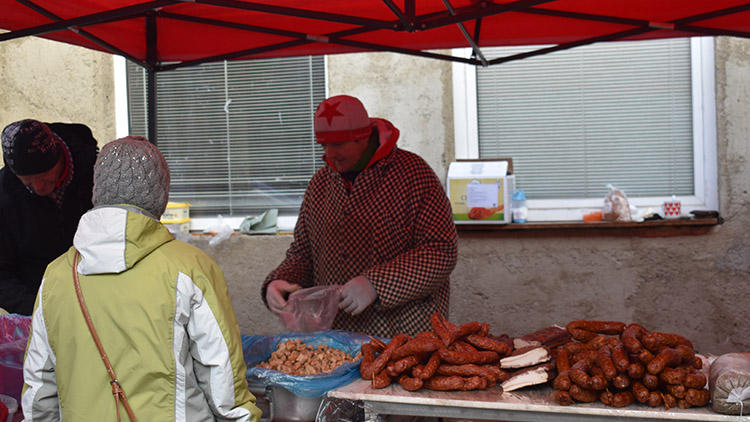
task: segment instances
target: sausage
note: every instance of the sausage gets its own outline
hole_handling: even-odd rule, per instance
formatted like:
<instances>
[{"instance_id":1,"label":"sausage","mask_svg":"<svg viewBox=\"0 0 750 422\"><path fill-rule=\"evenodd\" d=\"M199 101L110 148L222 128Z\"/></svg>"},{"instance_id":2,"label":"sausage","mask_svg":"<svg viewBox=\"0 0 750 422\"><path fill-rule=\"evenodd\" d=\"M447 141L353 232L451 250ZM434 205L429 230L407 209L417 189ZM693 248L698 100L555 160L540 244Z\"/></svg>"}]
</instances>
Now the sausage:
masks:
<instances>
[{"instance_id":1,"label":"sausage","mask_svg":"<svg viewBox=\"0 0 750 422\"><path fill-rule=\"evenodd\" d=\"M694 349L691 341L684 337L676 334L657 332L650 332L643 335L641 341L644 347L652 351L658 351L660 347L666 346L672 348L674 348L679 345L684 345Z\"/></svg>"},{"instance_id":2,"label":"sausage","mask_svg":"<svg viewBox=\"0 0 750 422\"><path fill-rule=\"evenodd\" d=\"M563 348L558 348L556 354L555 358L556 364L556 369L558 373L563 372L569 370L571 366L569 358L569 351Z\"/></svg>"},{"instance_id":3,"label":"sausage","mask_svg":"<svg viewBox=\"0 0 750 422\"><path fill-rule=\"evenodd\" d=\"M370 337L371 340L370 343L376 353L382 353L386 346L386 343L379 339L374 337Z\"/></svg>"},{"instance_id":4,"label":"sausage","mask_svg":"<svg viewBox=\"0 0 750 422\"><path fill-rule=\"evenodd\" d=\"M415 367L412 374L414 377L419 378L423 380L432 377L436 372L440 364L440 358L438 353L433 353L430 357L428 361L424 366L420 366L419 369Z\"/></svg>"},{"instance_id":5,"label":"sausage","mask_svg":"<svg viewBox=\"0 0 750 422\"><path fill-rule=\"evenodd\" d=\"M591 389L598 391L600 391L606 389L608 385L608 383L604 377L600 375L595 375L591 377Z\"/></svg>"},{"instance_id":6,"label":"sausage","mask_svg":"<svg viewBox=\"0 0 750 422\"><path fill-rule=\"evenodd\" d=\"M698 355L694 356L692 361L689 365L696 369L702 369L703 365L703 361Z\"/></svg>"},{"instance_id":7,"label":"sausage","mask_svg":"<svg viewBox=\"0 0 750 422\"><path fill-rule=\"evenodd\" d=\"M586 342L587 347L592 349L597 350L603 346L612 346L615 342L619 342L618 338L606 336L597 336Z\"/></svg>"},{"instance_id":8,"label":"sausage","mask_svg":"<svg viewBox=\"0 0 750 422\"><path fill-rule=\"evenodd\" d=\"M647 371L651 374L659 374L667 367L675 367L679 365L681 361L681 356L679 351L670 347L664 349L647 364Z\"/></svg>"},{"instance_id":9,"label":"sausage","mask_svg":"<svg viewBox=\"0 0 750 422\"><path fill-rule=\"evenodd\" d=\"M709 402L710 396L710 392L705 389L699 389L689 388L686 393L685 400L690 404L697 407L706 406Z\"/></svg>"},{"instance_id":10,"label":"sausage","mask_svg":"<svg viewBox=\"0 0 750 422\"><path fill-rule=\"evenodd\" d=\"M385 369L377 373L372 377L372 388L377 389L384 388L391 384L392 379Z\"/></svg>"},{"instance_id":11,"label":"sausage","mask_svg":"<svg viewBox=\"0 0 750 422\"><path fill-rule=\"evenodd\" d=\"M680 399L677 399L677 403L678 407L682 409L686 409L692 407L684 398Z\"/></svg>"},{"instance_id":12,"label":"sausage","mask_svg":"<svg viewBox=\"0 0 750 422\"><path fill-rule=\"evenodd\" d=\"M426 339L430 339L437 340L441 341L440 337L433 331L423 331L414 336L414 338Z\"/></svg>"},{"instance_id":13,"label":"sausage","mask_svg":"<svg viewBox=\"0 0 750 422\"><path fill-rule=\"evenodd\" d=\"M497 375L490 370L483 366L472 364L457 365L444 363L438 366L437 371L437 375L450 376L455 375L464 377L479 376L484 377L493 382L497 382Z\"/></svg>"},{"instance_id":14,"label":"sausage","mask_svg":"<svg viewBox=\"0 0 750 422\"><path fill-rule=\"evenodd\" d=\"M669 393L663 393L662 396L664 403L664 405L667 410L677 405L677 400L674 396Z\"/></svg>"},{"instance_id":15,"label":"sausage","mask_svg":"<svg viewBox=\"0 0 750 422\"><path fill-rule=\"evenodd\" d=\"M663 383L671 385L683 384L685 379L686 373L684 369L678 368L666 368L659 374L659 378Z\"/></svg>"},{"instance_id":16,"label":"sausage","mask_svg":"<svg viewBox=\"0 0 750 422\"><path fill-rule=\"evenodd\" d=\"M478 376L468 377L464 378L464 383L460 390L466 391L475 390L486 389L488 385L488 382L486 378Z\"/></svg>"},{"instance_id":17,"label":"sausage","mask_svg":"<svg viewBox=\"0 0 750 422\"><path fill-rule=\"evenodd\" d=\"M481 328L478 334L481 336L485 337L489 335L490 329L490 324L488 323L482 323L481 326Z\"/></svg>"},{"instance_id":18,"label":"sausage","mask_svg":"<svg viewBox=\"0 0 750 422\"><path fill-rule=\"evenodd\" d=\"M659 384L658 376L651 374L645 374L642 379L643 384L650 390L654 390L658 388Z\"/></svg>"},{"instance_id":19,"label":"sausage","mask_svg":"<svg viewBox=\"0 0 750 422\"><path fill-rule=\"evenodd\" d=\"M588 403L596 401L599 399L599 395L596 391L580 387L579 385L573 384L569 391L571 397L577 401L580 402Z\"/></svg>"},{"instance_id":20,"label":"sausage","mask_svg":"<svg viewBox=\"0 0 750 422\"><path fill-rule=\"evenodd\" d=\"M614 395L611 391L607 390L603 391L602 391L599 397L600 402L605 405L610 406L612 405L613 401Z\"/></svg>"},{"instance_id":21,"label":"sausage","mask_svg":"<svg viewBox=\"0 0 750 422\"><path fill-rule=\"evenodd\" d=\"M638 360L644 364L647 365L654 357L653 353L647 349L643 348L640 353L639 351L638 358Z\"/></svg>"},{"instance_id":22,"label":"sausage","mask_svg":"<svg viewBox=\"0 0 750 422\"><path fill-rule=\"evenodd\" d=\"M470 351L474 352L478 351L478 349L472 345L462 340L458 340L451 343L451 344L448 348L449 350L462 351Z\"/></svg>"},{"instance_id":23,"label":"sausage","mask_svg":"<svg viewBox=\"0 0 750 422\"><path fill-rule=\"evenodd\" d=\"M585 389L592 389L592 381L590 375L587 373L590 371L591 365L588 360L582 360L575 363L568 372L571 380L573 384Z\"/></svg>"},{"instance_id":24,"label":"sausage","mask_svg":"<svg viewBox=\"0 0 750 422\"><path fill-rule=\"evenodd\" d=\"M683 384L669 384L664 387L670 392L668 393L672 394L675 398L680 399L684 399L686 395L686 390Z\"/></svg>"},{"instance_id":25,"label":"sausage","mask_svg":"<svg viewBox=\"0 0 750 422\"><path fill-rule=\"evenodd\" d=\"M398 360L408 356L423 353L429 353L434 351L441 347L445 347L440 340L424 338L415 338L410 340L401 346L394 350L390 359L393 360Z\"/></svg>"},{"instance_id":26,"label":"sausage","mask_svg":"<svg viewBox=\"0 0 750 422\"><path fill-rule=\"evenodd\" d=\"M648 401L648 405L652 407L657 407L663 405L664 403L662 394L657 391L650 391L649 394Z\"/></svg>"},{"instance_id":27,"label":"sausage","mask_svg":"<svg viewBox=\"0 0 750 422\"><path fill-rule=\"evenodd\" d=\"M618 374L612 381L612 385L616 388L620 389L624 389L628 388L631 384L631 381L629 377L625 374Z\"/></svg>"},{"instance_id":28,"label":"sausage","mask_svg":"<svg viewBox=\"0 0 750 422\"><path fill-rule=\"evenodd\" d=\"M647 331L644 327L639 324L635 323L631 323L624 329L620 337L621 340L624 346L627 351L633 354L639 353L643 346L640 340Z\"/></svg>"},{"instance_id":29,"label":"sausage","mask_svg":"<svg viewBox=\"0 0 750 422\"><path fill-rule=\"evenodd\" d=\"M398 381L402 388L408 391L416 391L422 388L423 384L423 380L418 378L409 377L408 375L404 374L399 377Z\"/></svg>"},{"instance_id":30,"label":"sausage","mask_svg":"<svg viewBox=\"0 0 750 422\"><path fill-rule=\"evenodd\" d=\"M494 364L486 364L481 366L485 368L494 374L498 382L503 382L507 380L511 377L511 373L509 371L505 370Z\"/></svg>"},{"instance_id":31,"label":"sausage","mask_svg":"<svg viewBox=\"0 0 750 422\"><path fill-rule=\"evenodd\" d=\"M634 399L632 393L629 391L622 391L615 394L611 404L615 407L619 408L627 406L633 403Z\"/></svg>"},{"instance_id":32,"label":"sausage","mask_svg":"<svg viewBox=\"0 0 750 422\"><path fill-rule=\"evenodd\" d=\"M644 375L646 370L644 365L638 362L633 362L628 365L626 372L631 379L641 379Z\"/></svg>"},{"instance_id":33,"label":"sausage","mask_svg":"<svg viewBox=\"0 0 750 422\"><path fill-rule=\"evenodd\" d=\"M649 399L649 395L650 393L648 389L639 381L634 381L631 387L631 390L636 400L641 403L647 403Z\"/></svg>"},{"instance_id":34,"label":"sausage","mask_svg":"<svg viewBox=\"0 0 750 422\"><path fill-rule=\"evenodd\" d=\"M707 382L707 378L704 373L695 372L686 374L684 384L686 388L691 389L703 389Z\"/></svg>"},{"instance_id":35,"label":"sausage","mask_svg":"<svg viewBox=\"0 0 750 422\"><path fill-rule=\"evenodd\" d=\"M597 357L598 353L598 350L587 349L576 353L571 356L570 360L572 365L579 361L584 360L588 361L592 364L596 362Z\"/></svg>"},{"instance_id":36,"label":"sausage","mask_svg":"<svg viewBox=\"0 0 750 422\"><path fill-rule=\"evenodd\" d=\"M465 336L465 340L470 344L474 346L479 349L497 352L499 356L506 356L511 353L512 347L505 343L475 334L472 334Z\"/></svg>"},{"instance_id":37,"label":"sausage","mask_svg":"<svg viewBox=\"0 0 750 422\"><path fill-rule=\"evenodd\" d=\"M453 351L445 349L438 350L440 358L443 362L455 364L469 364L467 363L483 364L495 362L499 359L499 355L495 352L491 351L483 351L469 352Z\"/></svg>"},{"instance_id":38,"label":"sausage","mask_svg":"<svg viewBox=\"0 0 750 422\"><path fill-rule=\"evenodd\" d=\"M626 372L628 367L630 363L628 357L628 355L624 347L623 343L619 342L612 347L612 359L616 368L620 372Z\"/></svg>"},{"instance_id":39,"label":"sausage","mask_svg":"<svg viewBox=\"0 0 750 422\"><path fill-rule=\"evenodd\" d=\"M585 343L575 342L571 341L562 346L564 350L568 351L571 357L576 354L582 352L586 350L589 350L589 348Z\"/></svg>"},{"instance_id":40,"label":"sausage","mask_svg":"<svg viewBox=\"0 0 750 422\"><path fill-rule=\"evenodd\" d=\"M411 338L405 334L398 334L388 343L383 351L374 361L372 367L372 373L377 374L381 372L386 366L391 359L393 352L399 347L407 342Z\"/></svg>"},{"instance_id":41,"label":"sausage","mask_svg":"<svg viewBox=\"0 0 750 422\"><path fill-rule=\"evenodd\" d=\"M442 391L451 391L460 390L463 386L464 382L462 377L458 376L442 376L436 375L428 379L424 380L424 387L431 390Z\"/></svg>"},{"instance_id":42,"label":"sausage","mask_svg":"<svg viewBox=\"0 0 750 422\"><path fill-rule=\"evenodd\" d=\"M556 400L558 404L565 406L569 405L573 403L573 399L568 391L561 390L557 390L555 394L555 400Z\"/></svg>"},{"instance_id":43,"label":"sausage","mask_svg":"<svg viewBox=\"0 0 750 422\"><path fill-rule=\"evenodd\" d=\"M571 385L571 382L568 371L562 371L564 372L559 372L553 381L553 388L557 390L562 390L566 391L570 389Z\"/></svg>"},{"instance_id":44,"label":"sausage","mask_svg":"<svg viewBox=\"0 0 750 422\"><path fill-rule=\"evenodd\" d=\"M610 346L603 346L599 348L597 356L597 363L602 370L605 378L609 381L613 380L617 374L617 370L613 362L612 357L612 352Z\"/></svg>"},{"instance_id":45,"label":"sausage","mask_svg":"<svg viewBox=\"0 0 750 422\"><path fill-rule=\"evenodd\" d=\"M625 329L626 325L622 322L608 321L576 320L578 321L571 321L566 327L571 334L576 340L583 341L587 341L596 336L591 334L599 334L620 335ZM572 330L582 330L587 332L590 334L584 334L585 340L576 337Z\"/></svg>"},{"instance_id":46,"label":"sausage","mask_svg":"<svg viewBox=\"0 0 750 422\"><path fill-rule=\"evenodd\" d=\"M388 365L386 369L391 377L395 377L413 367L421 361L416 355L410 355L396 361L392 361Z\"/></svg>"},{"instance_id":47,"label":"sausage","mask_svg":"<svg viewBox=\"0 0 750 422\"><path fill-rule=\"evenodd\" d=\"M694 349L684 344L679 344L674 347L681 355L681 363L688 365L691 364L695 355Z\"/></svg>"},{"instance_id":48,"label":"sausage","mask_svg":"<svg viewBox=\"0 0 750 422\"><path fill-rule=\"evenodd\" d=\"M457 326L452 332L453 341L463 338L471 334L475 334L480 332L483 328L482 323L475 321L467 323Z\"/></svg>"},{"instance_id":49,"label":"sausage","mask_svg":"<svg viewBox=\"0 0 750 422\"><path fill-rule=\"evenodd\" d=\"M450 331L448 329L444 324L442 316L439 312L436 312L431 315L430 322L434 332L438 335L443 342L446 347L450 345L452 340Z\"/></svg>"},{"instance_id":50,"label":"sausage","mask_svg":"<svg viewBox=\"0 0 750 422\"><path fill-rule=\"evenodd\" d=\"M362 360L360 364L360 374L362 379L368 380L372 379L373 374L372 369L372 365L375 358L375 347L370 343L364 343L361 347Z\"/></svg>"}]
</instances>

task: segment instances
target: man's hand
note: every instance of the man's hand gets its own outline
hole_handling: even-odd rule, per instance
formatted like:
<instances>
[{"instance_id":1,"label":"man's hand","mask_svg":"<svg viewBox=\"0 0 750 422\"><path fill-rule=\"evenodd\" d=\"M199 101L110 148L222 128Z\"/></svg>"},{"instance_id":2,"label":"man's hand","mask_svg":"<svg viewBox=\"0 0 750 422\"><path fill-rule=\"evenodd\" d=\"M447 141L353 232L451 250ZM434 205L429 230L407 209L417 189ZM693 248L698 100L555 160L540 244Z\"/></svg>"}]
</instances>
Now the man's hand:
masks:
<instances>
[{"instance_id":1,"label":"man's hand","mask_svg":"<svg viewBox=\"0 0 750 422\"><path fill-rule=\"evenodd\" d=\"M372 284L366 276L357 276L346 283L341 290L341 299L339 304L339 308L353 315L357 315L364 311L368 306L374 302L377 297L377 293Z\"/></svg>"},{"instance_id":2,"label":"man's hand","mask_svg":"<svg viewBox=\"0 0 750 422\"><path fill-rule=\"evenodd\" d=\"M301 288L301 286L297 284L293 284L281 279L277 279L268 284L266 295L266 301L270 310L275 314L280 314L287 303L285 299L289 293L293 292Z\"/></svg>"}]
</instances>

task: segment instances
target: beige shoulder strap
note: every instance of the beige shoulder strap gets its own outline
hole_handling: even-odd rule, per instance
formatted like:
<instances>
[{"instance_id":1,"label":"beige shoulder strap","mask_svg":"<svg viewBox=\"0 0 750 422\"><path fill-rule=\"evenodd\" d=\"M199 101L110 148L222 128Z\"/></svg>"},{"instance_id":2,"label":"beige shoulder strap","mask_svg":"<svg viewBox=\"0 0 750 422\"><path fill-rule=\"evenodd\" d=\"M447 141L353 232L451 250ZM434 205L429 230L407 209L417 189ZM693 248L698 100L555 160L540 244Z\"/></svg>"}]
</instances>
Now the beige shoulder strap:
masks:
<instances>
[{"instance_id":1,"label":"beige shoulder strap","mask_svg":"<svg viewBox=\"0 0 750 422\"><path fill-rule=\"evenodd\" d=\"M121 400L131 422L135 422L136 418L128 402L124 391L119 383L98 335L96 331L84 300L78 278L77 267L79 253L76 249L74 256L72 270L74 283L77 296L85 320L93 338L111 379L112 391L115 399L117 414L117 420L120 421L120 402Z\"/></svg>"}]
</instances>

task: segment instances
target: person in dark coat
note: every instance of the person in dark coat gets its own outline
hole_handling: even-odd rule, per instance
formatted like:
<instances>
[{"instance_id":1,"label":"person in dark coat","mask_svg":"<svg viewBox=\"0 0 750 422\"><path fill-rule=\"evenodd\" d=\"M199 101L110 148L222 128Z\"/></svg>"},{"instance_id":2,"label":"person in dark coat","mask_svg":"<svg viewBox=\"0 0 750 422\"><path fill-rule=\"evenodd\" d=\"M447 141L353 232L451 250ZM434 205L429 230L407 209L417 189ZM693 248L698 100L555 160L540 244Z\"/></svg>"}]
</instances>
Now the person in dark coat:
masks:
<instances>
[{"instance_id":1,"label":"person in dark coat","mask_svg":"<svg viewBox=\"0 0 750 422\"><path fill-rule=\"evenodd\" d=\"M43 123L29 118L9 124L4 129L1 136L4 166L0 171L0 307L11 313L30 315L43 274L48 264L67 250L72 244L80 217L92 207L93 167L98 151L98 144L90 129L83 124Z\"/></svg>"}]
</instances>

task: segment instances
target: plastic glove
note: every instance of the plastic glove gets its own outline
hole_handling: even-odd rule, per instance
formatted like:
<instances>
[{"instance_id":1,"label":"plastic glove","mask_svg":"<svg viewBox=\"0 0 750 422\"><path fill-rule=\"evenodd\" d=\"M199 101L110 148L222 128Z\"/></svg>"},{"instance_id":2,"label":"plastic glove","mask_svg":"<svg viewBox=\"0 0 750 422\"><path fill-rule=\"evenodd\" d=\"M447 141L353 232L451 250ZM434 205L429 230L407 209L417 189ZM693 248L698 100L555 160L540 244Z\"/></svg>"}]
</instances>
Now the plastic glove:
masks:
<instances>
[{"instance_id":1,"label":"plastic glove","mask_svg":"<svg viewBox=\"0 0 750 422\"><path fill-rule=\"evenodd\" d=\"M341 299L339 303L339 308L352 315L357 315L364 311L368 306L374 302L377 297L377 293L372 284L366 276L357 276L346 283L341 290Z\"/></svg>"},{"instance_id":2,"label":"plastic glove","mask_svg":"<svg viewBox=\"0 0 750 422\"><path fill-rule=\"evenodd\" d=\"M286 305L286 298L288 294L301 288L301 285L289 283L285 280L278 279L272 281L268 286L266 292L266 301L270 310L275 314L280 314Z\"/></svg>"}]
</instances>

